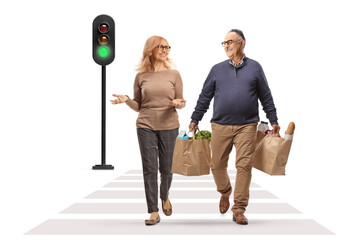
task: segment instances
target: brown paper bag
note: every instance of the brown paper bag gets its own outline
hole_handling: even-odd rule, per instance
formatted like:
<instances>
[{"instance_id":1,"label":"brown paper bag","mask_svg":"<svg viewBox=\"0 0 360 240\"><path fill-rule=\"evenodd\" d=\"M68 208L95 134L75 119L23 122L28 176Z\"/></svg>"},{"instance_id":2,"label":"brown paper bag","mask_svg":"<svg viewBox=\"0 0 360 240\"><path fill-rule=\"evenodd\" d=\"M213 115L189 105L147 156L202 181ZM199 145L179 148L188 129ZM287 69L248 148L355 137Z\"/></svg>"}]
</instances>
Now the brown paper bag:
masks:
<instances>
[{"instance_id":1,"label":"brown paper bag","mask_svg":"<svg viewBox=\"0 0 360 240\"><path fill-rule=\"evenodd\" d=\"M256 147L265 136L265 134L263 132L259 131L257 131L256 142Z\"/></svg>"},{"instance_id":2,"label":"brown paper bag","mask_svg":"<svg viewBox=\"0 0 360 240\"><path fill-rule=\"evenodd\" d=\"M276 137L272 135L265 135L256 147L254 155L252 162L252 166L257 169L271 175L285 175L285 169L287 162L292 142L292 140L287 140L280 137Z\"/></svg>"},{"instance_id":3,"label":"brown paper bag","mask_svg":"<svg viewBox=\"0 0 360 240\"><path fill-rule=\"evenodd\" d=\"M210 144L210 140L185 140L177 138L176 141L173 156L172 173L176 173L181 175L190 176L195 176L206 175L210 173L210 163L211 155Z\"/></svg>"}]
</instances>

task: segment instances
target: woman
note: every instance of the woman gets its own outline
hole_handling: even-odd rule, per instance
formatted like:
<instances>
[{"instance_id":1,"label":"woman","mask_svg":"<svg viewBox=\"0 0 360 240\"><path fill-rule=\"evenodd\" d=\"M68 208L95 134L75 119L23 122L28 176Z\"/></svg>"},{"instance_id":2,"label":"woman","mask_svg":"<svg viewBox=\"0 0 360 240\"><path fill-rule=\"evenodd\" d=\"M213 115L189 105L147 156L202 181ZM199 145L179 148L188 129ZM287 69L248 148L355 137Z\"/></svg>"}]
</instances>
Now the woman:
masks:
<instances>
[{"instance_id":1,"label":"woman","mask_svg":"<svg viewBox=\"0 0 360 240\"><path fill-rule=\"evenodd\" d=\"M112 94L117 99L111 100L112 104L117 104L125 102L129 107L139 113L136 123L138 139L139 143L142 161L144 182L148 211L151 215L145 222L146 225L155 225L160 221L158 205L158 194L157 169L159 169L161 174L160 195L163 213L169 217L172 213L172 206L168 197L172 179L171 166L172 168L172 159L176 138L178 134L179 124L176 108L180 109L184 107L186 102L183 98L183 86L181 77L178 71L171 69L171 62L168 55L171 48L168 43L164 38L157 36L152 36L146 42L144 47L142 59L137 69L138 73L135 78L134 87L134 99L130 99L127 95L122 95Z\"/></svg>"}]
</instances>

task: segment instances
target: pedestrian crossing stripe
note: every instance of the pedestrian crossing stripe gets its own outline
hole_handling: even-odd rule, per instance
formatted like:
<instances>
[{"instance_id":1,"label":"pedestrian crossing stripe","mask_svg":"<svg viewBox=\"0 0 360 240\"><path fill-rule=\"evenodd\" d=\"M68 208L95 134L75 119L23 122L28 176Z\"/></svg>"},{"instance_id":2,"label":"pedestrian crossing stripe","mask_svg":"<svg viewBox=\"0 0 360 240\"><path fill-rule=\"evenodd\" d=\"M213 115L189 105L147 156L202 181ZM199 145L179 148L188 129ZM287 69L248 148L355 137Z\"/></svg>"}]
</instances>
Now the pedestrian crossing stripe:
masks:
<instances>
[{"instance_id":1,"label":"pedestrian crossing stripe","mask_svg":"<svg viewBox=\"0 0 360 240\"><path fill-rule=\"evenodd\" d=\"M161 215L161 223L149 228L144 224L144 220L147 216L147 210L141 170L130 170L125 174L118 177L113 181L85 197L82 202L75 203L58 214L56 219L49 219L29 231L25 235L147 235L333 235L335 234L315 221L309 218L287 203L283 203L276 196L262 188L257 184L252 182L250 188L250 201L246 214L250 225L240 226L232 221L232 212L223 215L218 212L219 193L217 191L211 175L196 177L189 177L174 175L169 195L173 206L173 215L165 218L165 215ZM235 171L229 170L231 181L235 180Z\"/></svg>"}]
</instances>

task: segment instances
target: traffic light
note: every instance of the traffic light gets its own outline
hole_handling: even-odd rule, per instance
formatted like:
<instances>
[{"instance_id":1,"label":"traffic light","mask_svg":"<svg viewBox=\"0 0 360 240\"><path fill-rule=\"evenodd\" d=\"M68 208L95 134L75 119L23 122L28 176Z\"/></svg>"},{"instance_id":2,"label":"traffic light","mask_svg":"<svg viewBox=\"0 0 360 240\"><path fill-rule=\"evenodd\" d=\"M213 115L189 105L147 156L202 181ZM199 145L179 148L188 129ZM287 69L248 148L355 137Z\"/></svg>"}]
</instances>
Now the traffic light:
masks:
<instances>
[{"instance_id":1,"label":"traffic light","mask_svg":"<svg viewBox=\"0 0 360 240\"><path fill-rule=\"evenodd\" d=\"M110 16L106 15L99 15L94 19L93 24L93 58L96 63L100 65L105 66L109 64L114 60L115 56L115 22Z\"/></svg>"},{"instance_id":2,"label":"traffic light","mask_svg":"<svg viewBox=\"0 0 360 240\"><path fill-rule=\"evenodd\" d=\"M101 165L97 165L93 166L93 170L105 170L103 169L112 170L115 168L111 165L107 165L106 162L106 65L111 64L115 57L115 22L110 16L106 15L98 15L93 21L93 58L95 62L101 66L101 79L102 83L101 92L102 97L101 108L102 115L101 116Z\"/></svg>"}]
</instances>

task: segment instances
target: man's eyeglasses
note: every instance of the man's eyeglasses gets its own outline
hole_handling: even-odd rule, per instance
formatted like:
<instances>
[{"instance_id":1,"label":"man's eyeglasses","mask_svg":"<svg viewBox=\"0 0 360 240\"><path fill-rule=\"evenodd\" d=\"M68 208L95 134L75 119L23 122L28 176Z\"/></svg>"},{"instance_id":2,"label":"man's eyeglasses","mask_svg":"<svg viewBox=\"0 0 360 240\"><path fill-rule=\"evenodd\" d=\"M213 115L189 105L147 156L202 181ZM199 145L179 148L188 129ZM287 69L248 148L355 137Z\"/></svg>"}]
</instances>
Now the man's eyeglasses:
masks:
<instances>
[{"instance_id":1,"label":"man's eyeglasses","mask_svg":"<svg viewBox=\"0 0 360 240\"><path fill-rule=\"evenodd\" d=\"M159 50L163 50L170 51L171 47L171 46L158 45L157 47Z\"/></svg>"},{"instance_id":2,"label":"man's eyeglasses","mask_svg":"<svg viewBox=\"0 0 360 240\"><path fill-rule=\"evenodd\" d=\"M229 41L224 41L220 44L224 47L227 45L231 45L234 41L237 41L235 40L227 40ZM238 41L236 42L240 42L240 40L237 40Z\"/></svg>"}]
</instances>

